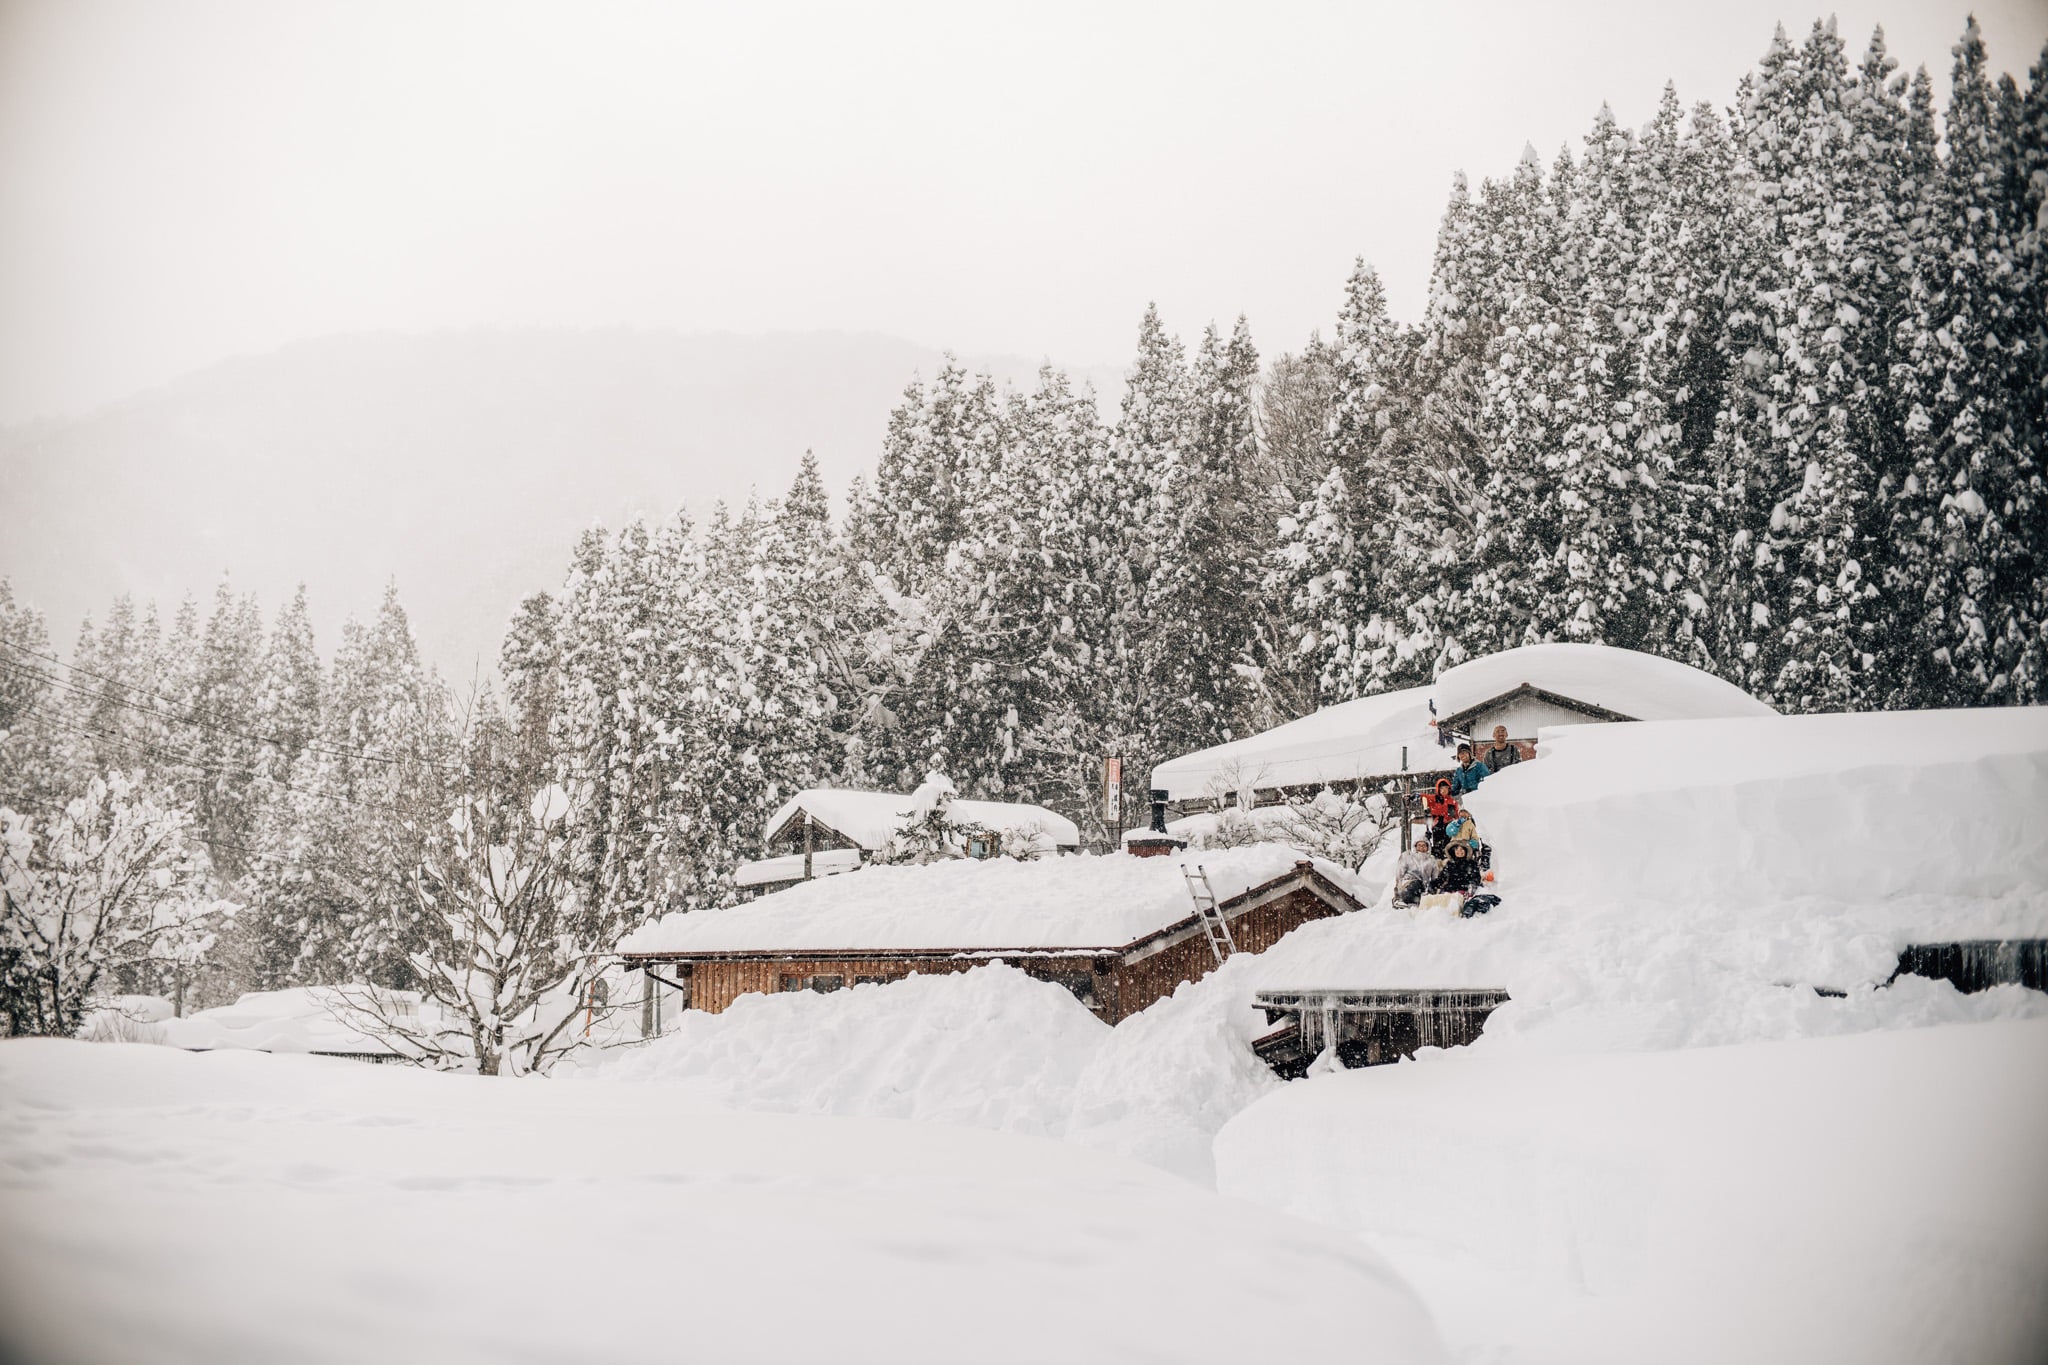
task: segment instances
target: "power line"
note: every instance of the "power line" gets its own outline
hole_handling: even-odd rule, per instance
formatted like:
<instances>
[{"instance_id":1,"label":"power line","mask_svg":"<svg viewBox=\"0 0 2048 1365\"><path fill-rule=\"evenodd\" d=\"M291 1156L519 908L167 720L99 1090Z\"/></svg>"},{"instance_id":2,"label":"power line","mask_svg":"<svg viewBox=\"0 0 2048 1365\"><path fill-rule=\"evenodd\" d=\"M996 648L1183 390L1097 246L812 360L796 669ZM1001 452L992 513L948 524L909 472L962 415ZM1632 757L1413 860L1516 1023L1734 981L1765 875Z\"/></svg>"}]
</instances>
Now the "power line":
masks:
<instances>
[{"instance_id":1,"label":"power line","mask_svg":"<svg viewBox=\"0 0 2048 1365\"><path fill-rule=\"evenodd\" d=\"M289 737L257 735L222 726L191 715L162 710L119 697L99 693L25 665L0 659L0 667L11 667L22 674L72 691L75 695L239 739L276 748L291 748ZM171 707L179 704L163 694L90 670L12 641L0 640L0 646L123 690L154 699ZM299 750L317 755L393 765L411 763L453 771L461 769L460 763L439 762L421 757L408 759L375 754L309 740Z\"/></svg>"},{"instance_id":2,"label":"power line","mask_svg":"<svg viewBox=\"0 0 2048 1365\"><path fill-rule=\"evenodd\" d=\"M124 736L77 723L47 712L44 718L59 727L103 741L113 748L127 752L132 756L138 752L159 757L168 762L206 772L210 765L188 754L158 746L146 740ZM361 809L379 810L402 816L408 813L396 805L359 799L335 792L324 792L297 786L287 781L252 771L245 774L250 780L265 783L283 790L316 799L333 801ZM0 660L0 667L7 666Z\"/></svg>"},{"instance_id":3,"label":"power line","mask_svg":"<svg viewBox=\"0 0 2048 1365\"><path fill-rule=\"evenodd\" d=\"M185 832L183 837L212 849L227 849L253 859L268 859L276 856L252 845L208 834L195 828ZM65 728L103 740L111 747L132 757L155 748L142 741L122 738L75 725L58 717L46 715L45 718ZM315 857L278 857L277 860L293 866L320 867L352 877L364 876L367 869L331 859ZM306 792L302 793L324 799L349 800L328 794ZM259 780L276 781L251 774Z\"/></svg>"}]
</instances>

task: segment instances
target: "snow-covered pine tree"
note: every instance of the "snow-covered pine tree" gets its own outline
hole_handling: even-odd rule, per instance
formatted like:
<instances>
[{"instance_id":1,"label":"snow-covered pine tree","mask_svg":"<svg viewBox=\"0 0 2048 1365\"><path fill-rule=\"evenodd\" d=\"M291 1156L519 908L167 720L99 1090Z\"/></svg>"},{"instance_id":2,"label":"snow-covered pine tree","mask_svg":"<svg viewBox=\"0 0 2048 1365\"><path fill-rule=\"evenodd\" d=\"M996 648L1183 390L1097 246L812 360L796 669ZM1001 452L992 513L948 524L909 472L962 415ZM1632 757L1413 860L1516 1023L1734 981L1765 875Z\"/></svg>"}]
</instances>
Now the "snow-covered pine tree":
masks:
<instances>
[{"instance_id":1,"label":"snow-covered pine tree","mask_svg":"<svg viewBox=\"0 0 2048 1365\"><path fill-rule=\"evenodd\" d=\"M1668 85L1657 116L1646 132L1638 161L1637 194L1645 209L1630 290L1634 321L1644 329L1636 381L1643 405L1654 405L1656 416L1637 419L1638 440L1655 486L1643 493L1649 511L1638 521L1647 606L1636 637L1644 648L1711 670L1715 667L1712 607L1724 533L1718 473L1712 459L1715 420L1726 388L1726 357L1721 345L1728 238L1729 142L1713 106L1699 103L1683 121L1675 89Z\"/></svg>"},{"instance_id":2,"label":"snow-covered pine tree","mask_svg":"<svg viewBox=\"0 0 2048 1365\"><path fill-rule=\"evenodd\" d=\"M294 766L289 818L273 826L255 877L266 912L279 916L283 932L299 939L299 955L287 974L293 983L363 982L398 987L409 978L405 955L419 947L420 914L409 893L411 870L418 865L425 822L439 817L454 755L447 703L440 684L422 664L395 586L388 587L373 623L345 622L328 684L320 733Z\"/></svg>"},{"instance_id":3,"label":"snow-covered pine tree","mask_svg":"<svg viewBox=\"0 0 2048 1365\"><path fill-rule=\"evenodd\" d=\"M188 723L172 726L171 742L192 769L199 835L213 851L213 861L229 878L241 873L253 843L261 794L257 789L262 746L257 734L257 689L263 646L261 619L253 597L236 595L225 576L217 587L215 601L202 638Z\"/></svg>"},{"instance_id":4,"label":"snow-covered pine tree","mask_svg":"<svg viewBox=\"0 0 2048 1365\"><path fill-rule=\"evenodd\" d=\"M0 576L0 804L33 815L54 809L60 802L66 785L63 758L65 730L58 722L66 702L50 679L54 671L46 666L51 649L43 614L16 600L8 580Z\"/></svg>"},{"instance_id":5,"label":"snow-covered pine tree","mask_svg":"<svg viewBox=\"0 0 2048 1365\"><path fill-rule=\"evenodd\" d=\"M1723 430L1723 459L1740 474L1742 496L1732 549L1727 616L1747 626L1736 666L1749 689L1794 709L1831 709L1854 703L1874 666L1874 602L1863 572L1861 538L1875 482L1852 437L1852 417L1860 408L1869 377L1858 372L1855 341L1866 320L1845 223L1855 172L1850 92L1843 46L1830 23L1817 23L1804 48L1794 49L1780 29L1741 111L1735 208L1742 245L1732 264L1729 346L1737 373Z\"/></svg>"},{"instance_id":6,"label":"snow-covered pine tree","mask_svg":"<svg viewBox=\"0 0 2048 1365\"><path fill-rule=\"evenodd\" d=\"M1977 704L2038 698L2044 663L2039 523L2045 515L2040 434L2032 429L2031 379L2039 372L2028 351L2042 324L2025 310L2041 286L2021 274L2027 189L2017 172L2031 157L2019 148L2022 131L2018 97L2002 96L1989 77L1981 34L1972 18L1956 48L1946 127L1948 154L1932 204L1935 234L1916 328L1931 342L1919 354L1917 405L1907 422L1920 441L1891 518L1900 547L1893 581L1915 646L1894 702L1920 705Z\"/></svg>"},{"instance_id":7,"label":"snow-covered pine tree","mask_svg":"<svg viewBox=\"0 0 2048 1365\"><path fill-rule=\"evenodd\" d=\"M729 708L735 683L729 671L710 679L702 656L715 623L694 606L703 568L687 523L681 519L658 534L641 522L630 523L615 539L594 528L583 535L559 599L560 717L554 740L565 785L588 793L570 827L581 894L594 911L637 922L694 893L678 879L714 880L730 869L718 865L715 843L700 865L684 855L684 846L713 837L705 825L721 807L703 787L735 778L696 767L707 744L697 729L703 717Z\"/></svg>"},{"instance_id":8,"label":"snow-covered pine tree","mask_svg":"<svg viewBox=\"0 0 2048 1365\"><path fill-rule=\"evenodd\" d=\"M1579 170L1568 151L1561 153L1546 185L1534 147L1527 147L1510 181L1483 186L1484 215L1493 228L1493 283L1499 294L1499 333L1485 364L1483 425L1487 449L1470 550L1472 581L1468 599L1473 648L1504 648L1555 637L1570 614L1572 536L1583 518L1566 503L1577 494L1563 477L1567 433L1582 407L1573 371L1582 341L1581 314L1582 255L1593 247L1577 197Z\"/></svg>"},{"instance_id":9,"label":"snow-covered pine tree","mask_svg":"<svg viewBox=\"0 0 2048 1365\"><path fill-rule=\"evenodd\" d=\"M1387 577L1395 529L1390 514L1403 488L1403 473L1390 458L1396 372L1402 361L1401 335L1389 314L1380 277L1360 258L1349 276L1330 352L1331 392L1322 447L1326 469L1295 510L1280 522L1268 590L1281 600L1288 623L1286 648L1295 668L1313 676L1314 696L1321 702L1340 700L1374 689L1393 650L1383 642L1382 624L1399 617L1405 592Z\"/></svg>"},{"instance_id":10,"label":"snow-covered pine tree","mask_svg":"<svg viewBox=\"0 0 2048 1365\"><path fill-rule=\"evenodd\" d=\"M1291 605L1299 586L1289 562L1309 559L1293 545L1301 530L1300 514L1316 495L1331 469L1329 431L1337 395L1337 375L1334 349L1313 333L1300 355L1281 354L1269 365L1260 393L1261 485L1264 502L1255 510L1265 544L1253 630L1254 667L1247 679L1252 691L1250 725L1262 730L1309 713L1317 704L1320 668L1316 650L1321 638L1302 634Z\"/></svg>"},{"instance_id":11,"label":"snow-covered pine tree","mask_svg":"<svg viewBox=\"0 0 2048 1365\"><path fill-rule=\"evenodd\" d=\"M551 595L542 591L524 598L516 610L500 647L499 672L506 692L505 721L511 746L510 763L520 790L538 790L553 774L555 756L554 737L561 708L561 663L555 603Z\"/></svg>"},{"instance_id":12,"label":"snow-covered pine tree","mask_svg":"<svg viewBox=\"0 0 2048 1365\"><path fill-rule=\"evenodd\" d=\"M1486 372L1502 316L1501 261L1491 224L1472 199L1463 174L1455 176L1432 263L1430 296L1411 359L1404 361L1395 400L1397 415L1382 446L1392 491L1383 581L1398 585L1405 599L1398 612L1379 613L1369 626L1367 646L1377 657L1364 691L1425 682L1442 666L1467 656L1467 637L1489 650L1500 628L1473 598L1475 538L1481 517L1487 436L1484 411Z\"/></svg>"},{"instance_id":13,"label":"snow-covered pine tree","mask_svg":"<svg viewBox=\"0 0 2048 1365\"><path fill-rule=\"evenodd\" d=\"M294 775L310 776L315 764L306 755L321 733L323 680L303 584L276 617L258 669L253 700L254 736L260 741L253 761L255 817L241 872L241 893L247 904L226 935L225 963L236 987L246 990L272 989L291 984L303 939L301 887L310 873L292 860L296 824L303 812L292 791Z\"/></svg>"},{"instance_id":14,"label":"snow-covered pine tree","mask_svg":"<svg viewBox=\"0 0 2048 1365\"><path fill-rule=\"evenodd\" d=\"M1118 553L1104 562L1105 580L1098 586L1105 604L1106 636L1098 653L1097 674L1109 700L1104 743L1124 753L1137 772L1166 756L1155 749L1161 716L1173 697L1153 695L1146 669L1146 641L1159 623L1147 616L1160 563L1158 539L1170 515L1164 489L1182 478L1177 468L1189 458L1195 434L1192 380L1182 342L1166 331L1155 305L1148 305L1140 323L1137 348L1111 438L1110 457L1098 482L1094 520Z\"/></svg>"},{"instance_id":15,"label":"snow-covered pine tree","mask_svg":"<svg viewBox=\"0 0 2048 1365\"><path fill-rule=\"evenodd\" d=\"M1145 581L1140 669L1147 752L1165 756L1221 742L1242 731L1251 700L1244 669L1255 659L1251 626L1257 603L1258 562L1263 546L1250 529L1260 460L1256 422L1257 353L1246 320L1240 316L1227 342L1213 323L1206 331L1189 376L1187 433L1159 470L1149 534L1154 558Z\"/></svg>"}]
</instances>

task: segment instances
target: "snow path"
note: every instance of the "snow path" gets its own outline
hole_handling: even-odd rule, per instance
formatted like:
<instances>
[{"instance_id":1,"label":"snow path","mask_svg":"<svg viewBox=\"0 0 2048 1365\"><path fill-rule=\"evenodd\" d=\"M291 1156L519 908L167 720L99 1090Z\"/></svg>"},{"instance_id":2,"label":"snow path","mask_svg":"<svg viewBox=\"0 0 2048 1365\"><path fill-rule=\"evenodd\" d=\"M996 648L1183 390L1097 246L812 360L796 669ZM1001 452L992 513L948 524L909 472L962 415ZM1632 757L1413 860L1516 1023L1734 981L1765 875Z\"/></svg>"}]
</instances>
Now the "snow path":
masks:
<instances>
[{"instance_id":1,"label":"snow path","mask_svg":"<svg viewBox=\"0 0 2048 1365\"><path fill-rule=\"evenodd\" d=\"M707 1361L1247 1361L1271 1356L1402 1362L1444 1359L1428 1314L1381 1260L1351 1237L1201 1191L1145 1166L1063 1144L939 1125L721 1112L661 1086L486 1080L320 1059L17 1039L0 1050L0 1357L44 1362L583 1361L677 1358Z\"/></svg>"},{"instance_id":2,"label":"snow path","mask_svg":"<svg viewBox=\"0 0 2048 1365\"><path fill-rule=\"evenodd\" d=\"M1848 1037L1640 1054L1560 1057L1451 1051L1392 1066L1308 1079L1273 1093L1228 1124L1216 1142L1221 1189L1354 1232L1384 1253L1423 1290L1461 1359L1508 1363L1801 1361L1912 1365L1933 1361L2034 1363L2048 1334L2048 1020L1875 1032Z\"/></svg>"}]
</instances>

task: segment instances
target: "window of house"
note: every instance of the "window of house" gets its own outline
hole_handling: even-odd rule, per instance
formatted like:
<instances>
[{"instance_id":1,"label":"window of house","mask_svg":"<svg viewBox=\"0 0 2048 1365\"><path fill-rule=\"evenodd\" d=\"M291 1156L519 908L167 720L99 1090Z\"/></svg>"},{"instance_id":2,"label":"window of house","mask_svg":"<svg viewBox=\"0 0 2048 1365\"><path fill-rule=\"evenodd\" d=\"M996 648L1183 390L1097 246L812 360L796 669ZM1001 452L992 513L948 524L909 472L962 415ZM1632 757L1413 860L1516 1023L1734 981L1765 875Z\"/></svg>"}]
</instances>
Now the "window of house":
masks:
<instances>
[{"instance_id":1,"label":"window of house","mask_svg":"<svg viewBox=\"0 0 2048 1365\"><path fill-rule=\"evenodd\" d=\"M1092 975L1086 976L1075 976L1063 975L1053 979L1066 988L1083 1004L1091 1009L1096 1008L1097 1002Z\"/></svg>"},{"instance_id":2,"label":"window of house","mask_svg":"<svg viewBox=\"0 0 2048 1365\"><path fill-rule=\"evenodd\" d=\"M780 976L779 990L784 993L807 990L822 993L828 993L845 988L845 978L843 974L824 974L808 975L785 973Z\"/></svg>"}]
</instances>

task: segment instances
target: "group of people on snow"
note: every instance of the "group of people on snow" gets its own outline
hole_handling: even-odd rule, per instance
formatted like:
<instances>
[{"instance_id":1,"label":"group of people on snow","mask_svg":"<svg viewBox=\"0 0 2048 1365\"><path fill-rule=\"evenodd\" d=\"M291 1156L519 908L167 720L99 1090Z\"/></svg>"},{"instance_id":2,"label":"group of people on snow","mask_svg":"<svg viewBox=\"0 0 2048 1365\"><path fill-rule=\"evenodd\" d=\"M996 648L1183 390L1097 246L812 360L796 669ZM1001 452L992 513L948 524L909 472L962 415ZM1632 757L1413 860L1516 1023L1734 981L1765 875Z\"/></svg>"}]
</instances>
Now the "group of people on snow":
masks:
<instances>
[{"instance_id":1,"label":"group of people on snow","mask_svg":"<svg viewBox=\"0 0 2048 1365\"><path fill-rule=\"evenodd\" d=\"M1415 906L1428 897L1455 898L1460 914L1480 913L1493 898L1476 896L1485 879L1491 850L1482 842L1476 821L1461 802L1498 770L1521 761L1520 749L1508 740L1505 726L1495 726L1492 745L1478 752L1468 740L1457 745L1457 765L1448 777L1439 778L1423 801L1429 818L1424 834L1402 853L1395 874L1395 901Z\"/></svg>"}]
</instances>

